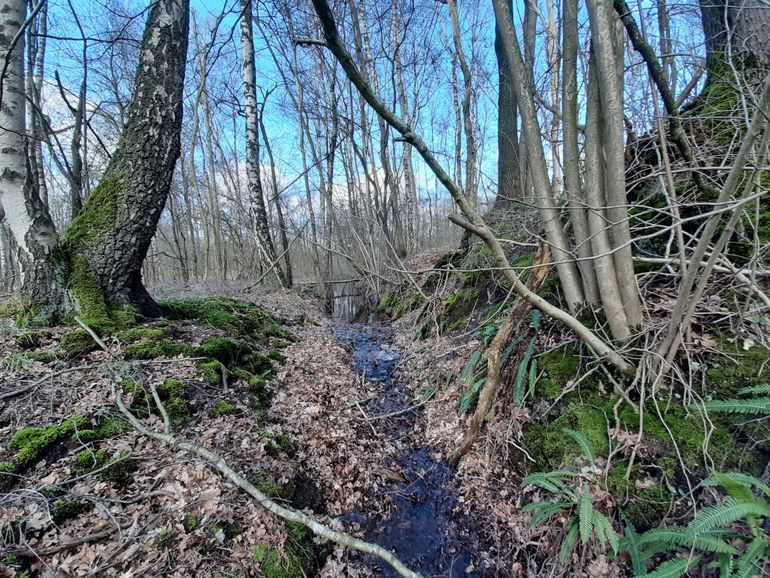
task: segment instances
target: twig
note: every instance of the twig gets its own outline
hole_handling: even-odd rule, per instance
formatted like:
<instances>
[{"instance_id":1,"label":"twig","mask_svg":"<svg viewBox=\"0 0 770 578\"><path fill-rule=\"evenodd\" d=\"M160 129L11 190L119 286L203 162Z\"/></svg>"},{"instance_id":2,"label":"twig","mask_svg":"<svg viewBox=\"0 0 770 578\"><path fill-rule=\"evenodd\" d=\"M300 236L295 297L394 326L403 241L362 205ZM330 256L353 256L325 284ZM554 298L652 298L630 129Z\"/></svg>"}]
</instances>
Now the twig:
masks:
<instances>
[{"instance_id":1,"label":"twig","mask_svg":"<svg viewBox=\"0 0 770 578\"><path fill-rule=\"evenodd\" d=\"M108 348L104 342L85 322L83 322L79 316L75 316L75 320L94 340L103 350L109 352Z\"/></svg>"}]
</instances>

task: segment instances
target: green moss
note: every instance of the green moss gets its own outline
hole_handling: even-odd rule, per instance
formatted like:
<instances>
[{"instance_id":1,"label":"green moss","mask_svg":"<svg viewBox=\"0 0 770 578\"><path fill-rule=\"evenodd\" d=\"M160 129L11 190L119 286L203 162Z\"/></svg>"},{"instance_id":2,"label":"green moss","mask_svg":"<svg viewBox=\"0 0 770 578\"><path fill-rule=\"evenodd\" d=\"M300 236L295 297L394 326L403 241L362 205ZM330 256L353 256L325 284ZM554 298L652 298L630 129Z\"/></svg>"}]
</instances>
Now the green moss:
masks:
<instances>
[{"instance_id":1,"label":"green moss","mask_svg":"<svg viewBox=\"0 0 770 578\"><path fill-rule=\"evenodd\" d=\"M185 389L182 381L174 379L167 379L158 389L158 393L161 400L172 423L181 423L187 421L190 417L189 409L185 397Z\"/></svg>"},{"instance_id":2,"label":"green moss","mask_svg":"<svg viewBox=\"0 0 770 578\"><path fill-rule=\"evenodd\" d=\"M260 571L264 578L300 578L313 575L323 560L327 549L317 547L313 542L311 532L304 525L290 522L286 524L287 540L284 545L284 555L277 549L261 544L256 547L253 554L254 561L259 565Z\"/></svg>"},{"instance_id":3,"label":"green moss","mask_svg":"<svg viewBox=\"0 0 770 578\"><path fill-rule=\"evenodd\" d=\"M606 415L602 409L586 405L571 405L559 417L546 426L538 425L532 425L525 431L523 439L525 446L537 463L534 469L545 470L555 469L565 464L572 463L575 457L582 456L582 451L573 438L564 434L563 428L573 429L583 435L591 445L595 456L606 456L609 451L608 424Z\"/></svg>"},{"instance_id":4,"label":"green moss","mask_svg":"<svg viewBox=\"0 0 770 578\"><path fill-rule=\"evenodd\" d=\"M102 440L117 436L132 429L128 421L121 417L114 416L100 420L98 426L92 429L86 429L79 431L73 436L76 440L84 443Z\"/></svg>"},{"instance_id":5,"label":"green moss","mask_svg":"<svg viewBox=\"0 0 770 578\"><path fill-rule=\"evenodd\" d=\"M21 429L13 436L8 445L9 449L16 451L15 461L18 467L25 467L37 461L50 446L76 430L81 429L87 425L87 420L79 415L67 419L58 424L42 427L29 427Z\"/></svg>"},{"instance_id":6,"label":"green moss","mask_svg":"<svg viewBox=\"0 0 770 578\"><path fill-rule=\"evenodd\" d=\"M726 338L719 338L720 349L730 356L715 356L706 373L708 389L705 393L716 399L727 399L735 396L739 389L759 385L770 381L770 351L761 346L757 345L747 350L743 350L742 346L737 343L730 343Z\"/></svg>"},{"instance_id":7,"label":"green moss","mask_svg":"<svg viewBox=\"0 0 770 578\"><path fill-rule=\"evenodd\" d=\"M172 530L168 529L162 529L158 534L156 538L156 543L159 549L168 549L172 545L175 534Z\"/></svg>"},{"instance_id":8,"label":"green moss","mask_svg":"<svg viewBox=\"0 0 770 578\"><path fill-rule=\"evenodd\" d=\"M222 376L227 370L225 366L218 360L203 360L197 362L196 366L210 384L219 385L222 383Z\"/></svg>"},{"instance_id":9,"label":"green moss","mask_svg":"<svg viewBox=\"0 0 770 578\"><path fill-rule=\"evenodd\" d=\"M274 458L278 458L282 452L291 458L296 457L296 446L292 440L286 435L281 434L276 436L265 444L264 448L267 455Z\"/></svg>"},{"instance_id":10,"label":"green moss","mask_svg":"<svg viewBox=\"0 0 770 578\"><path fill-rule=\"evenodd\" d=\"M160 303L167 317L171 319L195 319L232 334L251 338L258 342L264 342L270 337L278 337L291 340L295 339L291 333L282 329L268 313L256 305L239 301L226 297L209 297L211 298L167 301Z\"/></svg>"},{"instance_id":11,"label":"green moss","mask_svg":"<svg viewBox=\"0 0 770 578\"><path fill-rule=\"evenodd\" d=\"M277 362L282 365L286 362L286 357L278 351L274 350L273 350L269 352L267 357Z\"/></svg>"},{"instance_id":12,"label":"green moss","mask_svg":"<svg viewBox=\"0 0 770 578\"><path fill-rule=\"evenodd\" d=\"M137 470L138 466L137 460L133 459L127 452L121 452L119 456L108 461L105 468L99 474L100 479L105 482L120 488L128 486L133 480L133 473Z\"/></svg>"},{"instance_id":13,"label":"green moss","mask_svg":"<svg viewBox=\"0 0 770 578\"><path fill-rule=\"evenodd\" d=\"M549 399L555 399L562 393L568 382L577 379L581 363L580 356L572 350L563 348L547 352L538 356L538 366L543 373L537 384L537 392Z\"/></svg>"},{"instance_id":14,"label":"green moss","mask_svg":"<svg viewBox=\"0 0 770 578\"><path fill-rule=\"evenodd\" d=\"M84 330L79 328L71 331L65 334L60 341L60 345L63 350L69 354L73 355L78 354L85 354L98 348L99 346L90 334Z\"/></svg>"},{"instance_id":15,"label":"green moss","mask_svg":"<svg viewBox=\"0 0 770 578\"><path fill-rule=\"evenodd\" d=\"M70 469L73 475L80 476L99 470L98 476L100 480L118 487L126 487L132 480L132 474L137 468L137 462L128 453L122 452L116 457L110 459L105 450L84 450L74 455L70 461Z\"/></svg>"},{"instance_id":16,"label":"green moss","mask_svg":"<svg viewBox=\"0 0 770 578\"><path fill-rule=\"evenodd\" d=\"M183 522L183 526L186 532L190 533L194 531L200 527L200 519L192 513L186 513Z\"/></svg>"},{"instance_id":17,"label":"green moss","mask_svg":"<svg viewBox=\"0 0 770 578\"><path fill-rule=\"evenodd\" d=\"M164 328L144 327L132 327L132 328L120 331L115 336L121 341L128 343L133 343L142 340L159 340L168 336L168 330Z\"/></svg>"},{"instance_id":18,"label":"green moss","mask_svg":"<svg viewBox=\"0 0 770 578\"><path fill-rule=\"evenodd\" d=\"M19 334L14 339L17 346L23 349L34 349L40 347L40 337L38 333L29 331Z\"/></svg>"},{"instance_id":19,"label":"green moss","mask_svg":"<svg viewBox=\"0 0 770 578\"><path fill-rule=\"evenodd\" d=\"M241 413L240 408L224 400L220 400L214 407L211 412L212 416L218 417L219 416L232 415Z\"/></svg>"},{"instance_id":20,"label":"green moss","mask_svg":"<svg viewBox=\"0 0 770 578\"><path fill-rule=\"evenodd\" d=\"M236 521L221 521L213 523L209 530L209 534L214 537L221 533L225 539L231 540L240 534L243 533L244 529L243 525Z\"/></svg>"},{"instance_id":21,"label":"green moss","mask_svg":"<svg viewBox=\"0 0 770 578\"><path fill-rule=\"evenodd\" d=\"M26 353L25 357L31 361L35 361L41 363L51 363L57 359L55 352L50 350L39 350Z\"/></svg>"},{"instance_id":22,"label":"green moss","mask_svg":"<svg viewBox=\"0 0 770 578\"><path fill-rule=\"evenodd\" d=\"M660 523L669 511L675 498L673 494L660 485L656 485L637 490L636 485L637 480L644 478L644 474L639 466L633 467L629 480L625 479L627 467L626 463L617 463L610 468L607 477L607 489L615 498L619 508L630 521L631 519L638 530L642 530L656 526Z\"/></svg>"},{"instance_id":23,"label":"green moss","mask_svg":"<svg viewBox=\"0 0 770 578\"><path fill-rule=\"evenodd\" d=\"M0 461L0 492L12 486L16 479L15 473L17 468L16 464L11 461Z\"/></svg>"},{"instance_id":24,"label":"green moss","mask_svg":"<svg viewBox=\"0 0 770 578\"><path fill-rule=\"evenodd\" d=\"M272 363L268 357L259 353L253 352L242 357L241 362L241 366L252 374L259 374L270 373L274 372Z\"/></svg>"},{"instance_id":25,"label":"green moss","mask_svg":"<svg viewBox=\"0 0 770 578\"><path fill-rule=\"evenodd\" d=\"M70 461L70 470L74 476L80 476L85 475L98 469L107 463L108 459L105 450L95 451L88 449L75 454Z\"/></svg>"},{"instance_id":26,"label":"green moss","mask_svg":"<svg viewBox=\"0 0 770 578\"><path fill-rule=\"evenodd\" d=\"M125 359L154 359L160 357L173 357L179 355L186 355L190 356L194 355L194 351L191 347L168 338L164 338L159 340L153 339L144 339L127 347L124 352Z\"/></svg>"},{"instance_id":27,"label":"green moss","mask_svg":"<svg viewBox=\"0 0 770 578\"><path fill-rule=\"evenodd\" d=\"M184 384L180 380L172 379L167 379L161 386L157 387L157 393L171 422L175 424L183 423L190 419L189 408L186 401ZM139 417L145 417L150 414L161 415L150 391L143 388L129 379L128 382L124 381L123 388L127 393L132 393L134 397L131 406L132 411Z\"/></svg>"},{"instance_id":28,"label":"green moss","mask_svg":"<svg viewBox=\"0 0 770 578\"><path fill-rule=\"evenodd\" d=\"M281 486L273 480L265 477L260 476L255 479L254 484L257 489L268 497L273 498L284 497Z\"/></svg>"},{"instance_id":29,"label":"green moss","mask_svg":"<svg viewBox=\"0 0 770 578\"><path fill-rule=\"evenodd\" d=\"M197 356L216 359L226 366L237 363L240 357L242 350L242 346L231 340L221 337L213 337L202 341L196 352Z\"/></svg>"},{"instance_id":30,"label":"green moss","mask_svg":"<svg viewBox=\"0 0 770 578\"><path fill-rule=\"evenodd\" d=\"M20 316L24 311L24 307L18 297L12 297L1 302L0 303L0 318L9 319L14 319Z\"/></svg>"}]
</instances>

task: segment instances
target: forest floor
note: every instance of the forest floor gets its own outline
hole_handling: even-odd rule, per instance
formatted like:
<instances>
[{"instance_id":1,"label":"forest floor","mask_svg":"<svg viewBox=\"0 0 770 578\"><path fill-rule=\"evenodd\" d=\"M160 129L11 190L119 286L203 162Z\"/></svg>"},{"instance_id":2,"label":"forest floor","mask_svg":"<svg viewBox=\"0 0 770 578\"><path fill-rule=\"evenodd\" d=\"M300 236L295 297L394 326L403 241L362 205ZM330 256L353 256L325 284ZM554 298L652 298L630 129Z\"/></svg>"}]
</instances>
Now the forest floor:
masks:
<instances>
[{"instance_id":1,"label":"forest floor","mask_svg":"<svg viewBox=\"0 0 770 578\"><path fill-rule=\"evenodd\" d=\"M124 425L105 437L77 434L96 431L115 416L115 386L129 382L162 387L170 380L181 381L190 417L174 429L175 435L220 453L228 464L267 493L308 510L332 526L403 551L404 559L431 575L525 575L520 553L535 538L518 506L522 496L499 454L480 444L456 472L446 465L446 456L464 435L464 418L458 411L456 378L477 343L467 336L414 340L414 326L406 317L393 324L343 327L330 321L315 298L287 291L235 297L259 303L298 338L280 351L285 359L268 383L274 394L268 410L254 408L240 379L227 385L209 383L190 356L161 357L146 361L123 361L124 343L107 341L108 348L70 359L31 360L19 343L20 331L7 324L0 335L0 462L13 463L12 437L25 427L59 427L36 458L15 473L0 498L0 576L255 576L300 576L309 569L323 576L380 576L381 565L341 547L326 548L322 567L312 569L321 549L261 507L202 460L146 437ZM173 335L195 346L213 329L191 321L170 321ZM37 332L38 350L54 350L68 328L48 328ZM158 429L161 419L150 413L144 423Z\"/></svg>"},{"instance_id":2,"label":"forest floor","mask_svg":"<svg viewBox=\"0 0 770 578\"><path fill-rule=\"evenodd\" d=\"M507 394L500 393L479 440L455 470L446 461L466 433L468 413L461 411L478 376L472 362L479 360L494 320L505 314L498 289L474 276L434 277L426 272L416 295L413 285L386 293L380 304L381 321L362 325L333 322L313 294L295 291L229 292L237 301L210 297L228 291L163 289L155 295L180 314L194 303L213 303L214 310L194 306L195 315L171 315L105 338L103 351L83 331L73 340L73 326L20 329L0 319L0 577L111 576L186 576L287 578L396 575L379 560L312 537L305 527L278 519L204 460L139 433L122 418L115 405L122 398L146 427L159 432L163 424L148 392L154 387L174 420L172 435L218 453L227 464L275 501L306 512L331 527L392 549L404 563L427 576L565 576L606 578L632 575L626 554L611 557L596 539L558 558L571 519L567 510L534 527L525 505L550 499L549 493L521 481L525 475L563 467L575 473L576 484L591 488L592 508L623 520L632 520L641 533L664 523L688 524L694 510L722 502L722 494L699 483L713 471L741 470L768 477L766 424L753 420L715 419L707 424L682 404L679 390L665 390L649 401L644 423L612 393L612 378L597 378L599 367L584 355L574 336L553 323L523 320L503 376ZM689 352L704 383L690 383L690 395L732 395L741 388L768 382L770 353L764 346L770 318L754 319L735 330L714 318L734 319L726 301L715 292L703 306ZM511 394L523 373L516 368L532 367L537 384L519 404ZM670 295L672 288L657 284L648 303L653 319ZM596 459L586 460L567 433L577 429L593 446ZM408 263L412 269L431 271L440 256L435 252ZM87 351L66 355L61 345L85 337ZM538 357L527 366L532 349Z\"/></svg>"}]
</instances>

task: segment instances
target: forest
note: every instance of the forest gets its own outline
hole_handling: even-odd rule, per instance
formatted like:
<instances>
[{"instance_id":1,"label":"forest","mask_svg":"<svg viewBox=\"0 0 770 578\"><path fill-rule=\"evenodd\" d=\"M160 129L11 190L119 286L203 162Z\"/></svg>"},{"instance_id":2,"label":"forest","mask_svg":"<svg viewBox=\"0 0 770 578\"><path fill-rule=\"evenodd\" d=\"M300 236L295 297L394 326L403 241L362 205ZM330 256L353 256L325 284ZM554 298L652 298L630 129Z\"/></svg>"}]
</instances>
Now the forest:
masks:
<instances>
[{"instance_id":1,"label":"forest","mask_svg":"<svg viewBox=\"0 0 770 578\"><path fill-rule=\"evenodd\" d=\"M393 577L750 578L770 575L770 4L766 0L240 0L0 0L0 544L0 578L201 576L214 578Z\"/></svg>"}]
</instances>

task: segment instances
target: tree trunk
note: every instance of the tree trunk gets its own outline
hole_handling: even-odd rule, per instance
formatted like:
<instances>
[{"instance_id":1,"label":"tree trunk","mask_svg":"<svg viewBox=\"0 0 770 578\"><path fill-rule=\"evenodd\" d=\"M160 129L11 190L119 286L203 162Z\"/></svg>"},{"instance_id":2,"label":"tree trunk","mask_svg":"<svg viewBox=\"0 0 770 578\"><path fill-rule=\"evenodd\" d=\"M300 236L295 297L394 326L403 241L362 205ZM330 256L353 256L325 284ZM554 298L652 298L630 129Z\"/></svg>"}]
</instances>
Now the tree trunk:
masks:
<instances>
[{"instance_id":1,"label":"tree trunk","mask_svg":"<svg viewBox=\"0 0 770 578\"><path fill-rule=\"evenodd\" d=\"M707 53L707 67L710 82L714 73L724 64L726 59L745 73L753 71L757 72L757 79L761 81L770 66L770 10L764 0L699 0Z\"/></svg>"},{"instance_id":2,"label":"tree trunk","mask_svg":"<svg viewBox=\"0 0 770 578\"><path fill-rule=\"evenodd\" d=\"M27 308L36 312L43 310L57 312L65 303L63 288L57 279L56 268L51 255L58 241L56 230L47 208L40 197L28 158L30 145L25 124L26 116L24 58L24 34L22 29L26 16L26 5L24 0L4 0L0 5L0 54L7 65L0 89L0 205L6 221L15 240L16 260L19 265L21 280L20 286L22 301Z\"/></svg>"},{"instance_id":3,"label":"tree trunk","mask_svg":"<svg viewBox=\"0 0 770 578\"><path fill-rule=\"evenodd\" d=\"M188 36L189 0L157 0L150 8L143 38L133 97L128 109L126 125L99 186L92 192L81 213L65 233L63 247L68 267L67 282L78 308L85 319L105 319L108 305L128 305L147 315L157 315L161 311L142 284L141 269L168 195L176 161L180 152L180 134L183 110L182 104Z\"/></svg>"},{"instance_id":4,"label":"tree trunk","mask_svg":"<svg viewBox=\"0 0 770 578\"><path fill-rule=\"evenodd\" d=\"M242 71L243 71L247 150L247 160L246 165L250 198L253 205L256 232L260 250L268 268L272 264L281 285L287 286L286 279L277 257L269 229L267 214L264 201L260 172L256 92L256 71L254 59L253 27L252 4L251 0L240 0L241 22Z\"/></svg>"},{"instance_id":5,"label":"tree trunk","mask_svg":"<svg viewBox=\"0 0 770 578\"><path fill-rule=\"evenodd\" d=\"M504 50L500 27L496 23L495 30L495 51L499 75L498 112L498 188L493 208L497 210L511 208L520 197L520 181L521 175L519 151L518 124L518 109L513 87L510 68ZM505 0L509 11L512 11L512 0Z\"/></svg>"}]
</instances>

